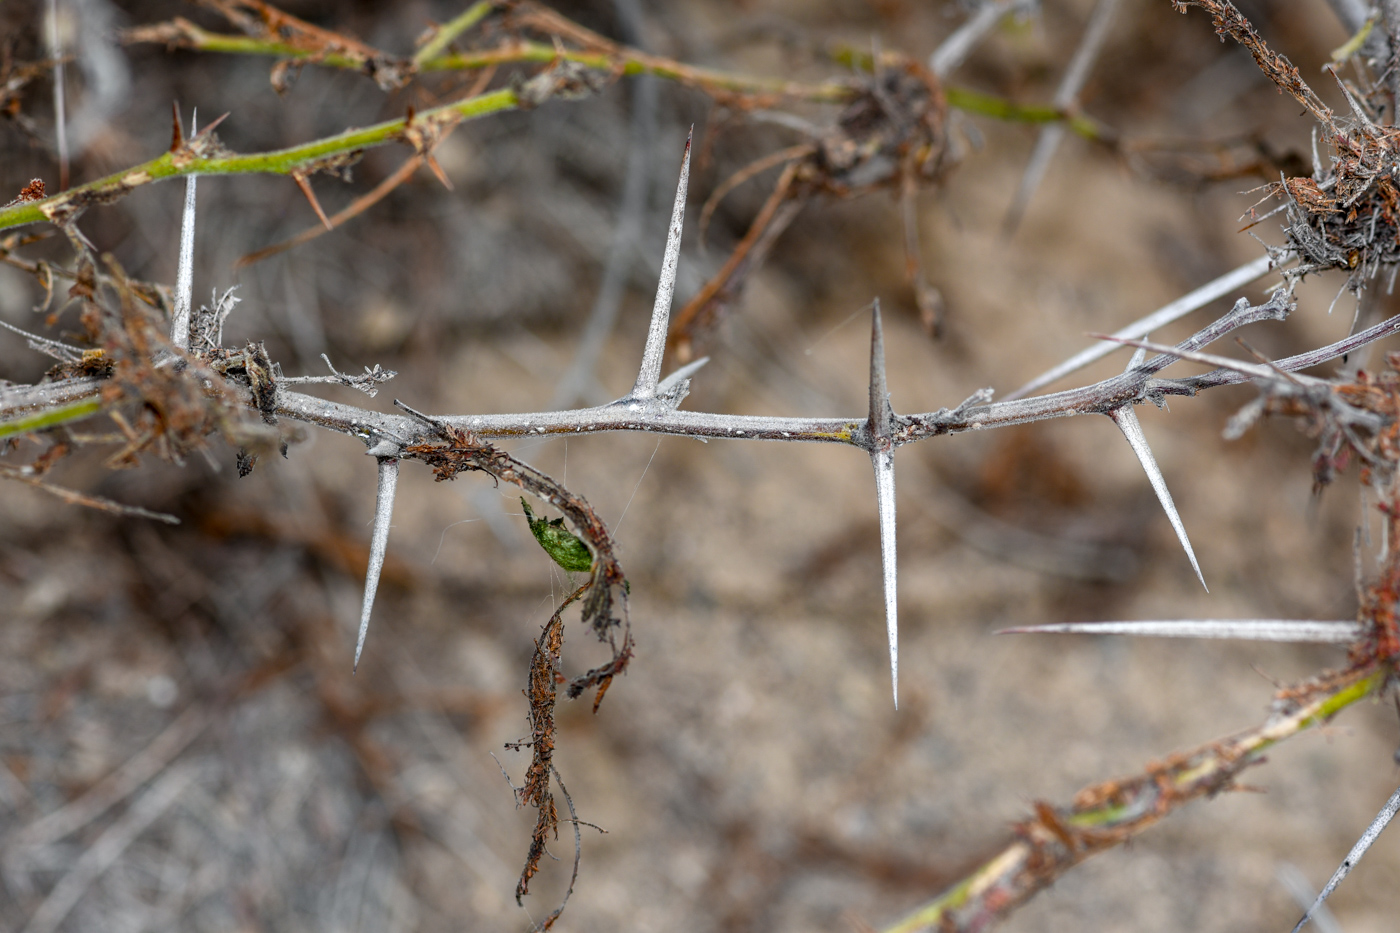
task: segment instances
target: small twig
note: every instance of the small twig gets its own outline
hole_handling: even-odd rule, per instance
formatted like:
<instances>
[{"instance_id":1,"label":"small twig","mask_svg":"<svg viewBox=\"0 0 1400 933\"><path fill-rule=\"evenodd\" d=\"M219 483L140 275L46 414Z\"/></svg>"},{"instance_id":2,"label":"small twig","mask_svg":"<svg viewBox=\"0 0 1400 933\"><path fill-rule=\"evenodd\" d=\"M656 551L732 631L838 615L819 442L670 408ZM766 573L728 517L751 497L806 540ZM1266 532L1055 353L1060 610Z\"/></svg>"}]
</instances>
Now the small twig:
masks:
<instances>
[{"instance_id":1,"label":"small twig","mask_svg":"<svg viewBox=\"0 0 1400 933\"><path fill-rule=\"evenodd\" d=\"M397 371L384 370L377 362L373 368L366 366L364 373L354 376L338 371L331 362L327 354L322 353L321 357L331 371L331 376L279 377L278 385L295 384L338 384L361 391L371 397L376 397L378 390L378 386L396 377Z\"/></svg>"},{"instance_id":2,"label":"small twig","mask_svg":"<svg viewBox=\"0 0 1400 933\"><path fill-rule=\"evenodd\" d=\"M573 893L581 862L581 825L587 825L601 832L607 832L596 825L579 820L572 800L556 768L551 764L550 769L564 799L570 815L569 821L573 825L575 837L575 855L570 880L564 896L559 906L549 915L534 927L535 932L549 930L561 915Z\"/></svg>"},{"instance_id":3,"label":"small twig","mask_svg":"<svg viewBox=\"0 0 1400 933\"><path fill-rule=\"evenodd\" d=\"M1185 349L1151 341L1124 338L1090 333L1094 338L1139 348L1140 351L1148 351L1226 369L1255 378L1270 380L1277 379L1288 381L1301 385L1325 385L1327 381L1310 376L1294 374L1272 362L1260 365L1252 364L1215 354Z\"/></svg>"},{"instance_id":4,"label":"small twig","mask_svg":"<svg viewBox=\"0 0 1400 933\"><path fill-rule=\"evenodd\" d=\"M82 358L84 351L80 348L69 345L62 342L31 333L0 319L0 326L13 332L23 337L28 341L30 348L64 362L72 362Z\"/></svg>"},{"instance_id":5,"label":"small twig","mask_svg":"<svg viewBox=\"0 0 1400 933\"><path fill-rule=\"evenodd\" d=\"M930 56L928 62L929 69L941 79L953 71L968 57L979 42L993 29L1003 16L1019 8L1024 9L1032 6L1033 0L990 0L984 2L973 16L946 39Z\"/></svg>"},{"instance_id":6,"label":"small twig","mask_svg":"<svg viewBox=\"0 0 1400 933\"><path fill-rule=\"evenodd\" d=\"M479 0L466 10L445 24L437 28L430 39L423 45L413 57L412 62L417 67L421 67L423 63L436 58L443 53L452 42L479 22L495 8L496 4L487 0Z\"/></svg>"},{"instance_id":7,"label":"small twig","mask_svg":"<svg viewBox=\"0 0 1400 933\"><path fill-rule=\"evenodd\" d=\"M641 77L633 86L627 160L617 218L597 294L569 366L557 382L551 407L569 406L579 401L602 401L597 396L595 368L609 336L613 331L631 266L641 237L652 169L651 149L657 133L658 79ZM618 0L614 4L624 39L640 49L642 41L642 14L636 0Z\"/></svg>"},{"instance_id":8,"label":"small twig","mask_svg":"<svg viewBox=\"0 0 1400 933\"><path fill-rule=\"evenodd\" d=\"M421 155L413 155L373 189L331 217L329 229L325 224L310 227L284 241L240 257L234 264L234 269L239 269L310 241L321 236L360 214L381 200L406 180L424 163L425 157Z\"/></svg>"},{"instance_id":9,"label":"small twig","mask_svg":"<svg viewBox=\"0 0 1400 933\"><path fill-rule=\"evenodd\" d=\"M331 231L334 227L319 203L305 173L300 171L293 171L289 173L301 192L310 204L326 230Z\"/></svg>"},{"instance_id":10,"label":"small twig","mask_svg":"<svg viewBox=\"0 0 1400 933\"><path fill-rule=\"evenodd\" d=\"M365 149L403 140L409 122L403 117L280 150L247 154L228 154L208 129L178 153L167 152L154 159L39 201L27 201L0 209L0 230L48 220L59 224L91 205L118 200L136 188L166 179L191 175L219 175L259 173L286 175L302 174L349 164ZM466 97L416 114L414 124L446 125L519 108L520 98L513 88L505 88Z\"/></svg>"},{"instance_id":11,"label":"small twig","mask_svg":"<svg viewBox=\"0 0 1400 933\"><path fill-rule=\"evenodd\" d=\"M1228 790L1243 769L1263 761L1263 753L1275 744L1324 723L1346 707L1373 695L1386 682L1387 670L1372 666L1362 666L1279 691L1272 716L1261 726L1171 757L1131 779L1107 782L1082 789L1069 807L1040 806L1037 818L1017 825L1016 839L930 903L887 928L884 933L966 933L986 929L1083 860L1128 841L1190 801Z\"/></svg>"},{"instance_id":12,"label":"small twig","mask_svg":"<svg viewBox=\"0 0 1400 933\"><path fill-rule=\"evenodd\" d=\"M1292 373L1307 369L1346 355L1381 339L1400 333L1400 314L1367 329L1320 348L1276 361L1272 364L1278 369ZM1240 371L1240 364L1233 360L1231 368L1218 370L1198 376L1163 382L1164 390L1192 394L1201 389L1224 385L1240 384L1253 377Z\"/></svg>"},{"instance_id":13,"label":"small twig","mask_svg":"<svg viewBox=\"0 0 1400 933\"><path fill-rule=\"evenodd\" d=\"M180 519L170 514L151 511L140 507L127 505L102 497L83 493L47 483L34 476L26 475L23 469L0 463L0 476L30 485L60 499L69 504L79 505L118 515L151 519L174 525L180 524Z\"/></svg>"}]
</instances>

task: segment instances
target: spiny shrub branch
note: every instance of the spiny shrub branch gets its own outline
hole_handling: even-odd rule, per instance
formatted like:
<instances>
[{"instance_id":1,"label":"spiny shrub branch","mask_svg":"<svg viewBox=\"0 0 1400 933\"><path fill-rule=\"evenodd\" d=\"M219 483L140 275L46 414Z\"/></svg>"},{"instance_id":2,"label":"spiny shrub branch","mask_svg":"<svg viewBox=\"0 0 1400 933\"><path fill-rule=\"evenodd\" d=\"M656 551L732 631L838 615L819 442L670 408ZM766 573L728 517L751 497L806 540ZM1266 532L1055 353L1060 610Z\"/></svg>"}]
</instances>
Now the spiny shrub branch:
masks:
<instances>
[{"instance_id":1,"label":"spiny shrub branch","mask_svg":"<svg viewBox=\"0 0 1400 933\"><path fill-rule=\"evenodd\" d=\"M559 816L549 790L554 742L553 712L565 606L583 598L583 621L612 648L612 659L568 684L571 697L596 688L594 708L634 654L627 613L628 588L606 527L583 498L489 443L494 438L636 431L695 437L839 443L864 450L875 467L892 679L897 702L894 458L897 447L927 438L1094 412L1115 419L1141 461L1195 567L1184 530L1133 414L1133 405L1251 380L1262 390L1256 411L1309 418L1320 441L1315 463L1320 483L1355 459L1363 463L1363 479L1387 491L1387 516L1400 512L1394 469L1400 458L1400 375L1333 384L1283 378L1399 331L1400 316L1323 348L1256 368L1232 362L1203 376L1167 380L1157 374L1178 359L1218 362L1200 351L1243 325L1287 317L1296 283L1307 272L1346 268L1357 291L1398 258L1388 244L1355 246L1356 224L1376 224L1392 200L1390 136L1354 104L1355 121L1342 121L1323 106L1287 60L1273 54L1229 2L1190 0L1215 15L1218 30L1243 42L1271 78L1305 104L1329 131L1332 176L1313 188L1287 179L1276 192L1290 210L1289 243L1266 258L1274 268L1298 261L1266 304L1241 302L1174 348L1144 344L1158 356L1135 355L1124 373L1089 386L1045 396L992 401L990 389L936 412L898 416L890 406L878 304L873 313L868 413L863 417L772 418L679 410L700 360L660 381L661 340L667 333L687 184L683 167L643 364L632 392L612 404L564 411L497 415L423 415L398 402L406 414L384 414L292 391L261 344L223 349L215 337L181 342L180 334L217 335L217 309L201 309L166 338L153 319L168 307L161 292L130 281L113 261L98 262L72 224L82 210L160 178L259 171L291 175L304 189L312 171L343 171L366 147L404 141L426 160L440 138L462 120L594 89L595 78L571 66L618 74L619 47L547 11L520 3L500 6L515 22L570 40L582 51L552 49L548 68L520 84L290 149L240 157L224 150L209 126L186 142L177 125L171 152L138 167L49 198L34 189L0 210L0 229L47 219L69 235L79 258L70 275L93 349L65 362L41 385L0 388L0 438L58 428L101 411L118 424L125 442L109 465L131 466L146 452L177 463L217 433L240 450L240 473L280 440L273 429L281 417L359 437L380 463L373 552L383 561L400 461L420 459L442 480L474 470L511 483L559 509L592 554L589 580L562 604L538 640L528 685L534 758L518 800L540 811L516 895L523 898ZM1389 524L1390 565L1366 595L1347 668L1283 690L1264 726L1152 766L1137 778L1091 786L1065 809L1041 803L1009 847L970 878L893 929L982 929L1089 855L1123 842L1191 799L1225 790L1268 746L1315 725L1388 684L1400 649L1393 608L1400 595L1400 532ZM861 153L841 164L841 144L874 139L900 167L870 183L906 193L909 178L939 164L945 108L937 78L916 65L871 54L871 82L842 86L845 132L795 154L774 197L775 210L842 184L852 192ZM476 4L428 41L420 58L395 59L281 13L259 0L220 0L217 6L274 55L367 71L389 87L451 56L446 47L499 6ZM876 103L885 108L896 93L918 104L863 138L854 133ZM371 560L356 654L363 648L378 573ZM694 69L677 78L718 94L725 87ZM293 40L274 50L267 45L274 34ZM593 66L568 55L603 55ZM788 93L749 85L745 94ZM40 459L57 460L62 440Z\"/></svg>"}]
</instances>

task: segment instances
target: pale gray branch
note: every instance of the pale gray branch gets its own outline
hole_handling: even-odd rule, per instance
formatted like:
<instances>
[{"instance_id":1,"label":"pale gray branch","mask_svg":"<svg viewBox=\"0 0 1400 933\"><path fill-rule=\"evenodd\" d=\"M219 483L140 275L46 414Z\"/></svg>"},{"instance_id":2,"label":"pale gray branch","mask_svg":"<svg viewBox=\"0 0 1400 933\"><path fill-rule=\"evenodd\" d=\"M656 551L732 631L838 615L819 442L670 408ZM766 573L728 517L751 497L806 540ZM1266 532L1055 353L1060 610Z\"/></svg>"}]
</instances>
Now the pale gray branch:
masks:
<instances>
[{"instance_id":1,"label":"pale gray branch","mask_svg":"<svg viewBox=\"0 0 1400 933\"><path fill-rule=\"evenodd\" d=\"M990 0L982 5L973 16L946 39L930 56L928 62L929 69L940 78L944 78L959 66L1005 15L1014 11L1030 10L1034 5L1034 0Z\"/></svg>"}]
</instances>

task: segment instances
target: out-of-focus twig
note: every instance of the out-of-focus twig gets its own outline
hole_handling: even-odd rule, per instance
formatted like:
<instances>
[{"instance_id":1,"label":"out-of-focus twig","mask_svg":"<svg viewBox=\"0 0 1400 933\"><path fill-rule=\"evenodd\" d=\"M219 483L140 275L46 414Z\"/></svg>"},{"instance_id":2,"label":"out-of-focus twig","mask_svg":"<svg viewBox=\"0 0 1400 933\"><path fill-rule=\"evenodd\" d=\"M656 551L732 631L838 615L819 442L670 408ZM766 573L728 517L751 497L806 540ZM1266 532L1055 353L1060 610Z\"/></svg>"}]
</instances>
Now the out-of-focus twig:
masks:
<instances>
[{"instance_id":1,"label":"out-of-focus twig","mask_svg":"<svg viewBox=\"0 0 1400 933\"><path fill-rule=\"evenodd\" d=\"M969 19L953 33L929 56L928 68L942 79L957 68L971 53L979 42L993 29L1003 16L1019 11L1027 10L1034 6L1034 0L986 0Z\"/></svg>"},{"instance_id":2,"label":"out-of-focus twig","mask_svg":"<svg viewBox=\"0 0 1400 933\"><path fill-rule=\"evenodd\" d=\"M651 149L656 134L659 91L657 79L642 77L633 86L627 161L617 219L597 294L569 366L559 380L551 403L553 407L569 406L585 398L596 379L595 369L607 339L613 330L622 299L628 273L640 239L650 181ZM625 39L634 46L641 47L642 39L641 11L637 0L615 0L614 4Z\"/></svg>"},{"instance_id":3,"label":"out-of-focus twig","mask_svg":"<svg viewBox=\"0 0 1400 933\"><path fill-rule=\"evenodd\" d=\"M1258 727L1150 765L1144 773L1132 778L1095 784L1080 791L1068 807L1037 803L1035 817L1016 826L1016 839L939 897L883 931L887 933L956 933L986 929L1083 860L1129 840L1192 800L1230 790L1242 770L1261 761L1263 753L1275 744L1325 722L1345 708L1373 695L1387 681L1388 668L1367 665L1317 679L1280 692L1269 720Z\"/></svg>"},{"instance_id":4,"label":"out-of-focus twig","mask_svg":"<svg viewBox=\"0 0 1400 933\"><path fill-rule=\"evenodd\" d=\"M123 852L173 804L197 776L197 769L191 765L183 765L171 770L153 785L82 854L49 893L23 929L23 933L52 933L57 930L89 886L120 858Z\"/></svg>"},{"instance_id":5,"label":"out-of-focus twig","mask_svg":"<svg viewBox=\"0 0 1400 933\"><path fill-rule=\"evenodd\" d=\"M26 474L23 469L6 464L0 464L0 477L17 481L37 488L70 504L79 505L118 515L151 519L169 524L180 524L180 520L175 516L121 503L105 498L50 484L35 476Z\"/></svg>"},{"instance_id":6,"label":"out-of-focus twig","mask_svg":"<svg viewBox=\"0 0 1400 933\"><path fill-rule=\"evenodd\" d=\"M1079 46L1073 56L1052 101L1057 111L1066 112L1076 109L1079 96L1102 49L1119 0L1099 0L1092 12ZM1059 122L1046 125L1041 131L1004 223L1004 231L1008 236L1016 230L1033 195L1043 178L1054 155L1066 132L1066 124Z\"/></svg>"}]
</instances>

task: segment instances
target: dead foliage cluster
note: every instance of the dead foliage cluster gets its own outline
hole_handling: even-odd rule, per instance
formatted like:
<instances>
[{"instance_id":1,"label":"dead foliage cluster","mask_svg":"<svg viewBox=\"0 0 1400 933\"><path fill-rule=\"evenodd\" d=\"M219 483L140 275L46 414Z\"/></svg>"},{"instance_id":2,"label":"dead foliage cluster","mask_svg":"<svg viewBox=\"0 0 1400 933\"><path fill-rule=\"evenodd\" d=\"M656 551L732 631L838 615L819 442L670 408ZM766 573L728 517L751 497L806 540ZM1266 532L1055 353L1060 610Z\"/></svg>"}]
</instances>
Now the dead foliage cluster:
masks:
<instances>
[{"instance_id":1,"label":"dead foliage cluster","mask_svg":"<svg viewBox=\"0 0 1400 933\"><path fill-rule=\"evenodd\" d=\"M694 357L693 344L721 321L726 310L740 298L746 278L760 266L773 243L813 197L848 198L886 189L906 204L906 269L926 320L935 331L938 314L924 282L917 235L911 222L912 200L920 187L937 181L952 164L947 129L948 107L937 77L920 63L903 56L888 53L871 57L872 68L852 85L852 98L831 126L817 131L812 142L781 150L750 165L719 186L702 209L701 236L716 205L729 191L760 172L780 165L784 166L769 196L723 266L676 315L669 343L683 362Z\"/></svg>"}]
</instances>

